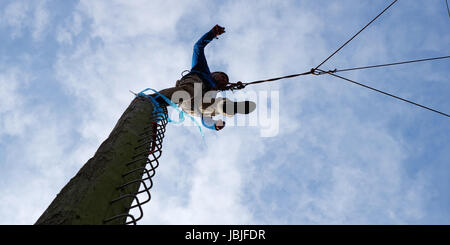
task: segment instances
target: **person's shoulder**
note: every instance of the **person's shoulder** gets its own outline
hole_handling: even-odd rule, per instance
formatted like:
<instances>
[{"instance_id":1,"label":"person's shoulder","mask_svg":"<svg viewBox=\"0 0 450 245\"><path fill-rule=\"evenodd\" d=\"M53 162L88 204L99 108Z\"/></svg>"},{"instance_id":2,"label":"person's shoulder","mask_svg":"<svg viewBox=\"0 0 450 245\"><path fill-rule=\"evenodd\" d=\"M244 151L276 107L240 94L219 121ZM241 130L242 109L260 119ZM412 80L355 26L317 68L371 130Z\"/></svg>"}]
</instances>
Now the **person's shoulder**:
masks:
<instances>
[{"instance_id":1,"label":"person's shoulder","mask_svg":"<svg viewBox=\"0 0 450 245\"><path fill-rule=\"evenodd\" d=\"M193 72L191 72L185 75L176 82L176 86L179 86L183 84L192 83L202 83L203 81L202 77L198 74Z\"/></svg>"},{"instance_id":2,"label":"person's shoulder","mask_svg":"<svg viewBox=\"0 0 450 245\"><path fill-rule=\"evenodd\" d=\"M182 80L191 79L198 80L202 80L201 77L201 75L199 73L195 72L191 72L185 75L181 78Z\"/></svg>"}]
</instances>

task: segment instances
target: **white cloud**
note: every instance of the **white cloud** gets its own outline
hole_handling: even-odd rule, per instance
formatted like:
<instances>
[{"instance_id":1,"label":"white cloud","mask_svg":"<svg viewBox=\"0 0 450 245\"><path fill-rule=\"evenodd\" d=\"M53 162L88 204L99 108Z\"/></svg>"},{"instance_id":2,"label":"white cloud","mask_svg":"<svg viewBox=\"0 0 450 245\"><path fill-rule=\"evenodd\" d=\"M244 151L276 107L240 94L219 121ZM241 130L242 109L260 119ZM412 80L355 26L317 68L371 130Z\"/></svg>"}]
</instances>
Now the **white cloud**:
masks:
<instances>
[{"instance_id":1,"label":"white cloud","mask_svg":"<svg viewBox=\"0 0 450 245\"><path fill-rule=\"evenodd\" d=\"M47 9L46 5L47 1L43 0L38 2L36 7L34 11L34 16L32 36L34 40L40 40L42 39L50 20L50 16Z\"/></svg>"},{"instance_id":2,"label":"white cloud","mask_svg":"<svg viewBox=\"0 0 450 245\"><path fill-rule=\"evenodd\" d=\"M11 33L12 38L15 38L21 35L22 31L22 28L26 25L25 21L27 16L27 12L29 8L29 7L25 2L21 1L16 1L7 5L3 12L1 16L1 22L13 28L13 30Z\"/></svg>"},{"instance_id":3,"label":"white cloud","mask_svg":"<svg viewBox=\"0 0 450 245\"><path fill-rule=\"evenodd\" d=\"M149 2L144 0L132 1L81 1L79 9L92 18L93 23L92 28L92 36L101 38L103 42L118 42L137 37L141 35L146 36L157 36L162 39L167 40L166 38L172 36L175 30L175 26L180 17L185 13L200 6L194 1L187 2L158 0Z\"/></svg>"},{"instance_id":4,"label":"white cloud","mask_svg":"<svg viewBox=\"0 0 450 245\"><path fill-rule=\"evenodd\" d=\"M20 0L16 1L11 1L5 8L2 12L0 18L0 23L13 29L10 33L12 39L22 37L23 33L26 28L30 29L33 40L38 41L42 40L50 20L50 16L46 6L47 0L29 1Z\"/></svg>"},{"instance_id":5,"label":"white cloud","mask_svg":"<svg viewBox=\"0 0 450 245\"><path fill-rule=\"evenodd\" d=\"M32 121L31 116L25 106L25 100L21 91L23 89L27 86L30 78L26 74L22 73L16 68L10 68L0 73L0 137L6 135L15 136L24 134L25 127L33 122Z\"/></svg>"},{"instance_id":6,"label":"white cloud","mask_svg":"<svg viewBox=\"0 0 450 245\"><path fill-rule=\"evenodd\" d=\"M83 17L82 17L80 12L76 10L73 14L66 19L64 24L59 26L58 27L56 36L56 40L60 43L71 45L73 44L73 38L77 37L83 30Z\"/></svg>"}]
</instances>

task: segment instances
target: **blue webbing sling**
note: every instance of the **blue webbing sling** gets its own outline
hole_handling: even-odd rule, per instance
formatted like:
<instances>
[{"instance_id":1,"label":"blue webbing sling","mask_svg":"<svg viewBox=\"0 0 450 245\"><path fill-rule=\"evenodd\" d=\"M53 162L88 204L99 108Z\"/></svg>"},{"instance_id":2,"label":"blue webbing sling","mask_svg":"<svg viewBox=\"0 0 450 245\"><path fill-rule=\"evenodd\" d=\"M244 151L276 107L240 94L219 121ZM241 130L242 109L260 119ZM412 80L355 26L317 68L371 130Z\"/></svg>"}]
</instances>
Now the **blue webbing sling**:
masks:
<instances>
[{"instance_id":1,"label":"blue webbing sling","mask_svg":"<svg viewBox=\"0 0 450 245\"><path fill-rule=\"evenodd\" d=\"M175 124L179 124L185 121L185 115L192 120L199 129L203 139L204 141L204 134L199 124L195 119L195 118L181 110L178 105L177 105L170 100L166 97L157 91L153 89L149 88L147 88L137 94L137 96L141 96L149 98L153 103L155 105L153 109L153 112L158 114L163 112L162 108L156 100L157 97L161 97L165 102L179 112L178 113L179 117L178 121L175 121L168 116L168 121ZM155 97L151 96L144 93L144 92L148 91L150 90L156 93L158 95Z\"/></svg>"}]
</instances>

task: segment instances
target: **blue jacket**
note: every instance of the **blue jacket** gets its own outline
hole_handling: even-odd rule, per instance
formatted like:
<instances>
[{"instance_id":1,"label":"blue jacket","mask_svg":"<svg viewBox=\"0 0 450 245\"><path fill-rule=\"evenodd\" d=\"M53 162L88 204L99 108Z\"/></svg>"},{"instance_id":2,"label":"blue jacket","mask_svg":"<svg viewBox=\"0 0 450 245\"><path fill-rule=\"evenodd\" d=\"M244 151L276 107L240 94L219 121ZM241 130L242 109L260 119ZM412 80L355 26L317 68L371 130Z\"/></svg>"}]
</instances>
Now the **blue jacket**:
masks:
<instances>
[{"instance_id":1,"label":"blue jacket","mask_svg":"<svg viewBox=\"0 0 450 245\"><path fill-rule=\"evenodd\" d=\"M210 72L204 52L204 49L208 43L212 41L215 37L214 32L213 34L212 30L205 34L195 43L193 51L192 64L191 73L197 73L203 81L203 85L206 86L206 89L209 90L214 87L216 87L216 84L213 79ZM203 126L212 130L216 130L215 126L217 122L211 118L213 117L208 117L202 116L202 122Z\"/></svg>"},{"instance_id":2,"label":"blue jacket","mask_svg":"<svg viewBox=\"0 0 450 245\"><path fill-rule=\"evenodd\" d=\"M199 75L207 89L210 89L216 86L216 84L213 79L210 72L204 52L204 49L208 43L212 41L215 37L214 32L210 31L205 34L195 43L193 51L192 64L191 73L195 73L199 74Z\"/></svg>"}]
</instances>

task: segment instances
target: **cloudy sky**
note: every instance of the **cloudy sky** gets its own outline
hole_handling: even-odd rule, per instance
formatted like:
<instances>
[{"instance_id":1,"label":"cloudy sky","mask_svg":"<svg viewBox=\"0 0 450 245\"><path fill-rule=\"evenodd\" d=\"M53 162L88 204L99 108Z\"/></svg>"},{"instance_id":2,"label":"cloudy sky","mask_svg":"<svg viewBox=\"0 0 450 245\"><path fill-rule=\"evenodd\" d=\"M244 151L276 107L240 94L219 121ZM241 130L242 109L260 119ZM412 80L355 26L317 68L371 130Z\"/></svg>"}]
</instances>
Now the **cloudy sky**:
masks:
<instances>
[{"instance_id":1,"label":"cloudy sky","mask_svg":"<svg viewBox=\"0 0 450 245\"><path fill-rule=\"evenodd\" d=\"M198 0L182 1L153 0L113 1L1 0L0 9L0 224L33 224L61 189L89 158L106 138L133 97L127 90L139 91L146 88L162 89L173 85L183 70L190 68L192 48L196 40L216 24L224 25L226 33L207 47L206 53L211 70L223 70L235 81L249 81L307 71L318 64L389 4L388 0L370 0L202 1ZM196 127L168 125L163 154L155 179L151 202L145 205L142 224L450 224L450 119L329 76L303 77L247 87L246 92L276 94L270 105L279 105L279 111L268 121L278 126L272 137L260 137L264 125L227 127L218 133L205 129L206 148ZM443 0L401 0L321 68L326 69L343 68L450 55L450 20ZM449 60L443 60L387 68L340 73L344 76L449 113L450 105Z\"/></svg>"}]
</instances>

